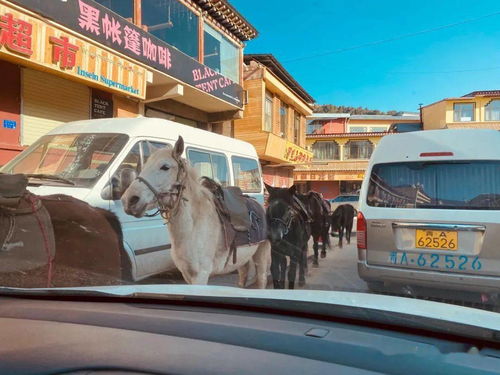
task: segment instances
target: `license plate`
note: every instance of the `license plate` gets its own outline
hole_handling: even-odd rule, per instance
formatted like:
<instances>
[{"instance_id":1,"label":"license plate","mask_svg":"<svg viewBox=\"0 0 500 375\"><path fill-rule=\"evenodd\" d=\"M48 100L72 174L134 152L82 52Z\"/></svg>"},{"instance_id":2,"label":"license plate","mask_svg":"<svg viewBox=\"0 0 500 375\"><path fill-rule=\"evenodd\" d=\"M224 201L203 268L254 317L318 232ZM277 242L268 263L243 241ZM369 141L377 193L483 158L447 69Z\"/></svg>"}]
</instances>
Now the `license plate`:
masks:
<instances>
[{"instance_id":1,"label":"license plate","mask_svg":"<svg viewBox=\"0 0 500 375\"><path fill-rule=\"evenodd\" d=\"M393 251L389 255L388 262L393 265L404 267L419 268L424 268L434 270L474 271L480 271L482 268L482 260L477 256L470 256L450 254L438 254L430 252L428 253L417 253Z\"/></svg>"},{"instance_id":2,"label":"license plate","mask_svg":"<svg viewBox=\"0 0 500 375\"><path fill-rule=\"evenodd\" d=\"M455 251L458 247L458 231L429 230L417 229L415 239L415 247L417 248Z\"/></svg>"}]
</instances>

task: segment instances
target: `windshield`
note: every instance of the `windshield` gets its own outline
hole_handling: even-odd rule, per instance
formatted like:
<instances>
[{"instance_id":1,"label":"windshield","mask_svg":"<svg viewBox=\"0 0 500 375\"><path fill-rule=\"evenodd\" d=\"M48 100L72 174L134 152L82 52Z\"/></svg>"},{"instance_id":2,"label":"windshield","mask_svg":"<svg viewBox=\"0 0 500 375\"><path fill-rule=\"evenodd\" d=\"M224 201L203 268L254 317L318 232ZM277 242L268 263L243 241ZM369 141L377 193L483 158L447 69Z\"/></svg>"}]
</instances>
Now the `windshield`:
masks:
<instances>
[{"instance_id":1,"label":"windshield","mask_svg":"<svg viewBox=\"0 0 500 375\"><path fill-rule=\"evenodd\" d=\"M3 168L2 172L6 173L41 174L58 176L71 181L78 187L91 187L105 172L110 164L128 140L128 136L121 134L62 134L60 135L48 135L43 137L21 155Z\"/></svg>"},{"instance_id":2,"label":"windshield","mask_svg":"<svg viewBox=\"0 0 500 375\"><path fill-rule=\"evenodd\" d=\"M494 161L458 161L456 162L413 162L375 165L372 170L367 201L370 206L401 208L428 208L477 210L483 209L500 210L500 162Z\"/></svg>"},{"instance_id":3,"label":"windshield","mask_svg":"<svg viewBox=\"0 0 500 375\"><path fill-rule=\"evenodd\" d=\"M314 296L328 305L339 292L383 311L399 305L412 318L420 313L411 303L442 306L434 310L453 312L457 305L486 315L500 311L500 0L469 1L209 0L0 0L0 287L55 289L78 286L84 295L105 289L131 295L153 285L154 293L167 295L174 284L210 296L215 287L231 287L235 294L247 288L267 299L293 294L304 301Z\"/></svg>"}]
</instances>

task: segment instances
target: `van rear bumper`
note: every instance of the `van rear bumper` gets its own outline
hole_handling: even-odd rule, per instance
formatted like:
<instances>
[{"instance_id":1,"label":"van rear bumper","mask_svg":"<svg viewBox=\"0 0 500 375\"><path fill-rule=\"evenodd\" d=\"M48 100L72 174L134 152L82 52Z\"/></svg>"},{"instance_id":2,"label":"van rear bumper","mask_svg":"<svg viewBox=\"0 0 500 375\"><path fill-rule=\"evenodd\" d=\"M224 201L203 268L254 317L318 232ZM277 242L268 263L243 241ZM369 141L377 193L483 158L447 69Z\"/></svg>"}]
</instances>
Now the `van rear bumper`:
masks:
<instances>
[{"instance_id":1,"label":"van rear bumper","mask_svg":"<svg viewBox=\"0 0 500 375\"><path fill-rule=\"evenodd\" d=\"M500 277L445 273L429 271L374 265L368 265L364 259L358 262L358 274L365 282L382 282L385 284L392 284L416 286L446 290L452 290L491 294L497 294L500 289Z\"/></svg>"}]
</instances>

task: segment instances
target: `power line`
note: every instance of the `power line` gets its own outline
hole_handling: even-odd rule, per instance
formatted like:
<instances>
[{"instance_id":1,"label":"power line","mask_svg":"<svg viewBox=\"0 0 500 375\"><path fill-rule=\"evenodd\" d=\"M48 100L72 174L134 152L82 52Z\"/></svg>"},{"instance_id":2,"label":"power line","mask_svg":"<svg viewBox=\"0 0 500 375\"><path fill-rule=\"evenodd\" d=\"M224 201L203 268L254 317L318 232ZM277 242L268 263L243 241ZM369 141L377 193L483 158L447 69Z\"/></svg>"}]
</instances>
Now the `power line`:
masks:
<instances>
[{"instance_id":1,"label":"power line","mask_svg":"<svg viewBox=\"0 0 500 375\"><path fill-rule=\"evenodd\" d=\"M411 71L403 72L405 71L399 72L390 72L387 74L439 74L456 73L471 72L488 71L500 69L500 65L496 67L483 68L471 69L454 70L446 71Z\"/></svg>"},{"instance_id":2,"label":"power line","mask_svg":"<svg viewBox=\"0 0 500 375\"><path fill-rule=\"evenodd\" d=\"M288 63L306 60L308 59L326 56L345 52L354 50L373 46L387 43L403 39L441 30L458 26L469 23L478 21L487 18L495 16L500 15L500 11L496 12L477 17L468 19L453 23L432 28L419 31L412 33L404 34L389 38L353 46L330 51L326 51L324 52L296 58L282 61L284 63Z\"/></svg>"}]
</instances>

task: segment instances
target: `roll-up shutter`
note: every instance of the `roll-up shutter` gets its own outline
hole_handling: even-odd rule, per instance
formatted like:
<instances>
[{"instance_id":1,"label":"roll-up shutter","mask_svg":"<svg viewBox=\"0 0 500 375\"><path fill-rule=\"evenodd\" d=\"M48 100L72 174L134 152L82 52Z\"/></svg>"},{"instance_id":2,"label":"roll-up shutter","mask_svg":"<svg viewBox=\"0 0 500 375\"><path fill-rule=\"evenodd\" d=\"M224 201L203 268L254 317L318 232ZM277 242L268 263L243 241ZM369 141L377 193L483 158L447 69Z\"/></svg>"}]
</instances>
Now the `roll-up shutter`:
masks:
<instances>
[{"instance_id":1,"label":"roll-up shutter","mask_svg":"<svg viewBox=\"0 0 500 375\"><path fill-rule=\"evenodd\" d=\"M89 119L90 115L90 90L87 86L65 79L39 71L28 69L24 69L22 79L22 145L30 145L40 137L59 125L66 122L80 120Z\"/></svg>"}]
</instances>

